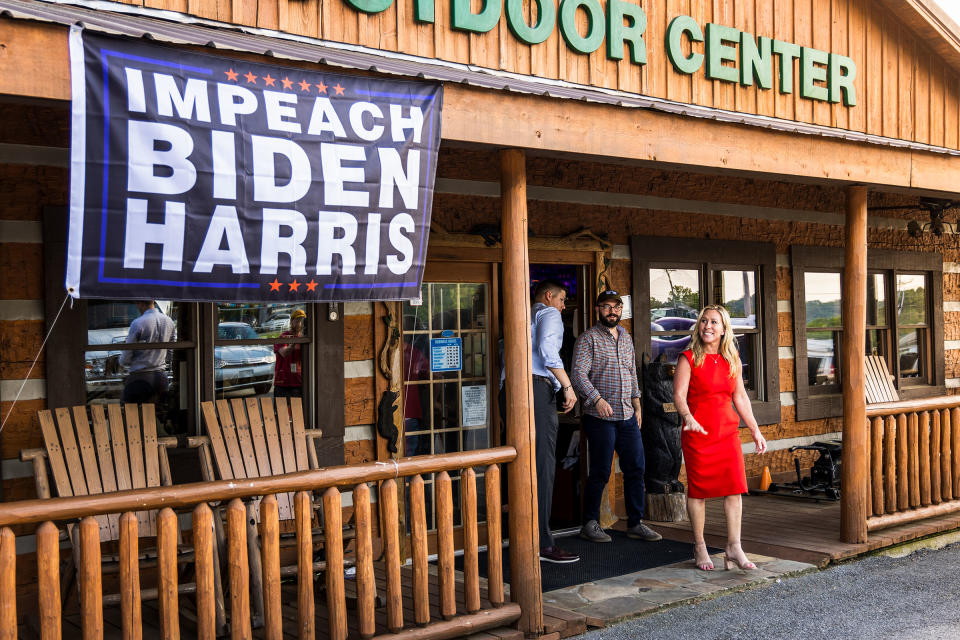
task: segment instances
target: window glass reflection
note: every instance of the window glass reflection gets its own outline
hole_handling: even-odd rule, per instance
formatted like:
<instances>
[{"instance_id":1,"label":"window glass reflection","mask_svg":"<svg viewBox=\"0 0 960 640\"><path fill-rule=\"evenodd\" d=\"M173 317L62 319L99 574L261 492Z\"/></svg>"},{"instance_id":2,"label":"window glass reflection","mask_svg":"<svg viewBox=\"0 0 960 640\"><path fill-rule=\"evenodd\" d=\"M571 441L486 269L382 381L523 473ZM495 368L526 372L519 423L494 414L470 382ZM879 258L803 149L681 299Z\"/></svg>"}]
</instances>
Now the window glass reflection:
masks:
<instances>
[{"instance_id":1,"label":"window glass reflection","mask_svg":"<svg viewBox=\"0 0 960 640\"><path fill-rule=\"evenodd\" d=\"M806 272L804 276L806 321L808 327L841 327L841 277L839 272L828 273Z\"/></svg>"},{"instance_id":2,"label":"window glass reflection","mask_svg":"<svg viewBox=\"0 0 960 640\"><path fill-rule=\"evenodd\" d=\"M304 356L310 345L303 343L287 343L283 338L302 338L308 336L309 324L306 304L221 303L216 305L217 325L213 362L215 394L217 398L272 395L278 397L303 396ZM238 341L273 340L267 344L234 344Z\"/></svg>"},{"instance_id":3,"label":"window glass reflection","mask_svg":"<svg viewBox=\"0 0 960 640\"><path fill-rule=\"evenodd\" d=\"M808 385L813 386L831 385L839 384L836 365L836 357L839 352L839 332L829 331L807 331Z\"/></svg>"},{"instance_id":4,"label":"window glass reflection","mask_svg":"<svg viewBox=\"0 0 960 640\"><path fill-rule=\"evenodd\" d=\"M921 325L926 323L925 275L921 274L900 274L896 275L897 309L898 324L905 325Z\"/></svg>"},{"instance_id":5,"label":"window glass reflection","mask_svg":"<svg viewBox=\"0 0 960 640\"><path fill-rule=\"evenodd\" d=\"M916 378L923 377L924 373L923 360L920 345L924 344L924 329L903 329L898 332L898 352L900 372L900 377L909 378Z\"/></svg>"},{"instance_id":6,"label":"window glass reflection","mask_svg":"<svg viewBox=\"0 0 960 640\"><path fill-rule=\"evenodd\" d=\"M867 280L867 310L866 321L867 325L880 326L887 326L885 294L886 295L885 275L881 274L869 274Z\"/></svg>"},{"instance_id":7,"label":"window glass reflection","mask_svg":"<svg viewBox=\"0 0 960 640\"><path fill-rule=\"evenodd\" d=\"M695 269L649 269L651 322L661 325L657 330L674 330L679 328L670 320L674 318L695 320L701 305L700 292L699 271ZM685 326L681 328L689 329L691 327Z\"/></svg>"},{"instance_id":8,"label":"window glass reflection","mask_svg":"<svg viewBox=\"0 0 960 640\"><path fill-rule=\"evenodd\" d=\"M731 322L734 327L744 327L755 328L757 324L756 272L743 270L723 270L714 272L714 292L713 299L724 306L727 310L731 318Z\"/></svg>"}]
</instances>

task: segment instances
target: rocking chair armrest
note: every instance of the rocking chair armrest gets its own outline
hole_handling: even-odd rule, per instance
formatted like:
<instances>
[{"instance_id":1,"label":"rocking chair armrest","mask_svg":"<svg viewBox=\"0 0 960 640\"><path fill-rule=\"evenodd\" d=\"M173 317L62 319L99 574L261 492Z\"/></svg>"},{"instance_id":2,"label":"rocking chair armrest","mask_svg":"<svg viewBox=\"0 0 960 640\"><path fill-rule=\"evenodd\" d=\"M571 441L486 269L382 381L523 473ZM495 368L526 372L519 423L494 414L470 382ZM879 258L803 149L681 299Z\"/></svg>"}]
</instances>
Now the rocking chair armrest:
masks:
<instances>
[{"instance_id":1,"label":"rocking chair armrest","mask_svg":"<svg viewBox=\"0 0 960 640\"><path fill-rule=\"evenodd\" d=\"M21 450L20 454L20 458L22 462L30 461L36 458L46 458L47 454L46 450L42 448L34 448L30 449L25 449Z\"/></svg>"},{"instance_id":2,"label":"rocking chair armrest","mask_svg":"<svg viewBox=\"0 0 960 640\"><path fill-rule=\"evenodd\" d=\"M48 457L46 449L36 448L32 449L21 450L21 460L25 462L31 460L34 474L35 490L38 498L43 499L51 498L50 486L46 462Z\"/></svg>"},{"instance_id":3,"label":"rocking chair armrest","mask_svg":"<svg viewBox=\"0 0 960 640\"><path fill-rule=\"evenodd\" d=\"M308 464L311 469L317 469L320 467L316 448L316 440L322 438L322 430L318 429L307 429L304 431L306 440L308 452Z\"/></svg>"}]
</instances>

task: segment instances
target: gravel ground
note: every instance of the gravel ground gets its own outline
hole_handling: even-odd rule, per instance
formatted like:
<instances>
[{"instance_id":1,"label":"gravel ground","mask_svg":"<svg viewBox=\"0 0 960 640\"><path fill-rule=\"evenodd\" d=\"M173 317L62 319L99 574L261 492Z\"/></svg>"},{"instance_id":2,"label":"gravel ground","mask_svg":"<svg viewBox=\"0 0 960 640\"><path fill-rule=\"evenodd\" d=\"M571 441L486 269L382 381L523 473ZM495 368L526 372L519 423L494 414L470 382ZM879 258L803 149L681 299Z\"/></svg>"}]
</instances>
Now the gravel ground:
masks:
<instances>
[{"instance_id":1,"label":"gravel ground","mask_svg":"<svg viewBox=\"0 0 960 640\"><path fill-rule=\"evenodd\" d=\"M922 550L904 558L872 557L829 568L822 571L785 579L746 591L724 595L696 604L677 607L580 636L583 640L650 640L663 639L696 640L858 639L935 640L960 640L960 543L937 550Z\"/></svg>"}]
</instances>

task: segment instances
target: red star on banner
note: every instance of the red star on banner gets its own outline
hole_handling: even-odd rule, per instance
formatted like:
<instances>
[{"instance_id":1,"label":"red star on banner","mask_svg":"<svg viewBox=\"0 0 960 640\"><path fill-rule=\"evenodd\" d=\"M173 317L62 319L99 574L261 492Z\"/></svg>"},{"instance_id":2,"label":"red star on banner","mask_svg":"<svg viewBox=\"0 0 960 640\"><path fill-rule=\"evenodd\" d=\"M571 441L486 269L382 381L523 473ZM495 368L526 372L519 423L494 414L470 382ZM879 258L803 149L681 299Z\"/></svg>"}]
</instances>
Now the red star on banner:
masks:
<instances>
[{"instance_id":1,"label":"red star on banner","mask_svg":"<svg viewBox=\"0 0 960 640\"><path fill-rule=\"evenodd\" d=\"M311 279L311 281L305 284L306 287L308 292L313 292L316 288L318 284L318 283Z\"/></svg>"},{"instance_id":2,"label":"red star on banner","mask_svg":"<svg viewBox=\"0 0 960 640\"><path fill-rule=\"evenodd\" d=\"M264 82L266 86L275 86L275 83L276 79L267 74L267 75L263 77Z\"/></svg>"},{"instance_id":3,"label":"red star on banner","mask_svg":"<svg viewBox=\"0 0 960 640\"><path fill-rule=\"evenodd\" d=\"M295 279L293 282L289 283L289 291L297 291L301 283L300 283Z\"/></svg>"},{"instance_id":4,"label":"red star on banner","mask_svg":"<svg viewBox=\"0 0 960 640\"><path fill-rule=\"evenodd\" d=\"M309 91L310 87L310 83L305 80L303 80L298 83L297 83L300 87L302 91Z\"/></svg>"},{"instance_id":5,"label":"red star on banner","mask_svg":"<svg viewBox=\"0 0 960 640\"><path fill-rule=\"evenodd\" d=\"M288 77L284 77L281 81L284 89L291 89L293 84L293 80L292 82Z\"/></svg>"},{"instance_id":6,"label":"red star on banner","mask_svg":"<svg viewBox=\"0 0 960 640\"><path fill-rule=\"evenodd\" d=\"M327 85L326 85L322 82L316 85L318 92L322 93L326 93L327 91Z\"/></svg>"},{"instance_id":7,"label":"red star on banner","mask_svg":"<svg viewBox=\"0 0 960 640\"><path fill-rule=\"evenodd\" d=\"M344 87L342 87L339 83L333 87L336 93L336 95L344 95Z\"/></svg>"},{"instance_id":8,"label":"red star on banner","mask_svg":"<svg viewBox=\"0 0 960 640\"><path fill-rule=\"evenodd\" d=\"M250 72L245 73L247 74L243 74L245 78L246 78L248 83L252 83L255 84L258 76L255 75Z\"/></svg>"},{"instance_id":9,"label":"red star on banner","mask_svg":"<svg viewBox=\"0 0 960 640\"><path fill-rule=\"evenodd\" d=\"M271 291L275 291L279 292L282 283L275 278L276 279L272 282L268 283L270 285Z\"/></svg>"},{"instance_id":10,"label":"red star on banner","mask_svg":"<svg viewBox=\"0 0 960 640\"><path fill-rule=\"evenodd\" d=\"M227 71L224 72L227 76L230 81L232 81L236 82L239 74L235 72L232 68Z\"/></svg>"}]
</instances>

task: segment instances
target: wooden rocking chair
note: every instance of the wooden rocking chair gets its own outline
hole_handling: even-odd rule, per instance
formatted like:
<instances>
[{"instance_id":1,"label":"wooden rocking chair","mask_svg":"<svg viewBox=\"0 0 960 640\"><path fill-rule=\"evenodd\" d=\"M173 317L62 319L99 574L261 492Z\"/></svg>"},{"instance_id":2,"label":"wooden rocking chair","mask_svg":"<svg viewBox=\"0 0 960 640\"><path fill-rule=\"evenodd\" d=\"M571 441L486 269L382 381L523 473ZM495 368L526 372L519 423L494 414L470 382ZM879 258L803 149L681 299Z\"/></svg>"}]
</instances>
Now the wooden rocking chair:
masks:
<instances>
[{"instance_id":1,"label":"wooden rocking chair","mask_svg":"<svg viewBox=\"0 0 960 640\"><path fill-rule=\"evenodd\" d=\"M200 449L201 471L205 480L253 479L319 468L315 440L322 436L322 430L305 428L301 399L262 397L202 402L201 408L207 436L187 438L188 446ZM254 523L259 521L258 499L248 503L247 533L254 624L263 619L263 596L259 532ZM294 521L293 494L277 494L279 521ZM281 566L281 576L296 575L297 565ZM314 505L314 524L318 526L321 521L320 505L318 500ZM314 562L315 571L323 570L325 562Z\"/></svg>"},{"instance_id":2,"label":"wooden rocking chair","mask_svg":"<svg viewBox=\"0 0 960 640\"><path fill-rule=\"evenodd\" d=\"M871 404L876 403L899 402L899 395L894 383L894 376L889 373L884 358L878 355L869 355L865 357L864 370L866 403Z\"/></svg>"},{"instance_id":3,"label":"wooden rocking chair","mask_svg":"<svg viewBox=\"0 0 960 640\"><path fill-rule=\"evenodd\" d=\"M37 498L52 498L47 468L48 464L53 477L57 496L66 497L172 485L167 449L177 446L177 438L157 437L155 411L153 404L106 404L86 406L39 411L38 415L44 441L44 448L21 450L21 460L33 463ZM119 514L98 515L101 542L120 540ZM155 511L137 512L139 538L155 538L157 534ZM224 630L224 605L218 568L215 572L217 634ZM65 601L76 577L76 562L72 554L62 580L61 592ZM140 567L149 566L156 558L156 549L145 548L140 552ZM104 573L115 572L118 556L103 554ZM74 550L79 549L77 523L69 523L67 528ZM193 562L192 549L181 547L178 554L179 563ZM157 588L141 589L141 599L157 599ZM120 594L108 594L103 597L104 604L120 604ZM193 593L196 588L194 584L179 584L179 593Z\"/></svg>"}]
</instances>

